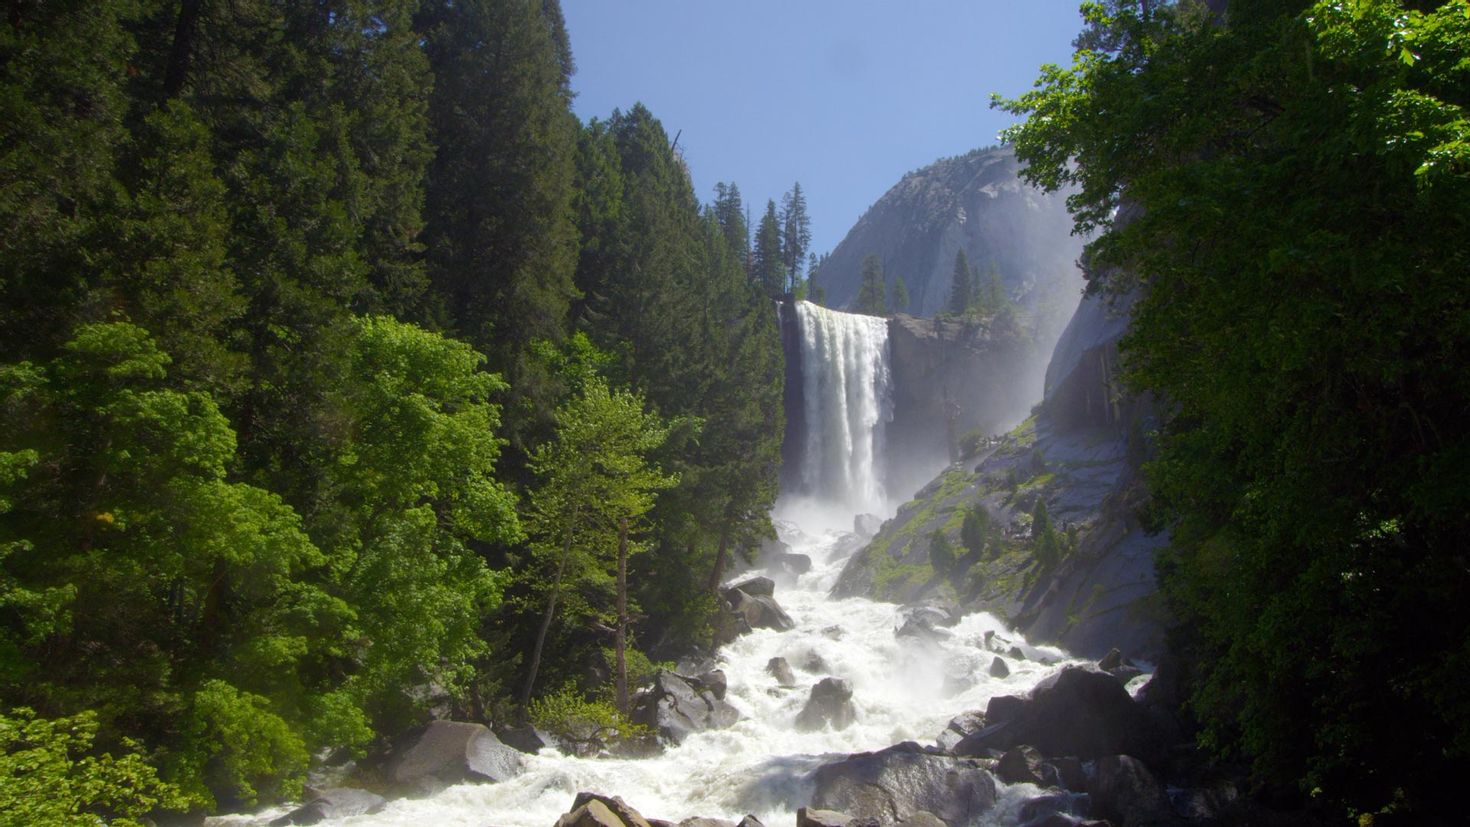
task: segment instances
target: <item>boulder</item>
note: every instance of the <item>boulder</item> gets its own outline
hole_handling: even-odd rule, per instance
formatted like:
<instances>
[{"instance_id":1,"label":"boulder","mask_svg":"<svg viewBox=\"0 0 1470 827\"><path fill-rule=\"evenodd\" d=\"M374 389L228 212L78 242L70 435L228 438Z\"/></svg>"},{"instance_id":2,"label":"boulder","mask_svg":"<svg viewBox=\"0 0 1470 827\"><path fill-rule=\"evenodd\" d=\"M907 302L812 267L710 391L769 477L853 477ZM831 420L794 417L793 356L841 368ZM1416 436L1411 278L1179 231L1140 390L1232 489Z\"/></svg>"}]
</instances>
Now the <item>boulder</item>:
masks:
<instances>
[{"instance_id":1,"label":"boulder","mask_svg":"<svg viewBox=\"0 0 1470 827\"><path fill-rule=\"evenodd\" d=\"M844 729L855 720L856 714L852 699L852 690L850 682L843 678L827 677L818 682L812 689L807 703L795 720L797 730L812 731L829 725L834 729Z\"/></svg>"},{"instance_id":2,"label":"boulder","mask_svg":"<svg viewBox=\"0 0 1470 827\"><path fill-rule=\"evenodd\" d=\"M389 781L395 786L416 794L431 794L450 785L469 781L495 783L518 775L525 770L520 752L502 743L486 726L472 723L445 721L433 721L390 758L388 766Z\"/></svg>"},{"instance_id":3,"label":"boulder","mask_svg":"<svg viewBox=\"0 0 1470 827\"><path fill-rule=\"evenodd\" d=\"M737 827L765 827L765 825L757 818L752 814L746 814L736 826Z\"/></svg>"},{"instance_id":4,"label":"boulder","mask_svg":"<svg viewBox=\"0 0 1470 827\"><path fill-rule=\"evenodd\" d=\"M774 581L766 577L758 576L749 578L734 585L725 590L728 598L728 592L738 590L750 596L773 596L775 587Z\"/></svg>"},{"instance_id":5,"label":"boulder","mask_svg":"<svg viewBox=\"0 0 1470 827\"><path fill-rule=\"evenodd\" d=\"M1010 670L1005 661L1000 656L995 656L991 663L988 672L991 677L999 679L1004 679L1010 675Z\"/></svg>"},{"instance_id":6,"label":"boulder","mask_svg":"<svg viewBox=\"0 0 1470 827\"><path fill-rule=\"evenodd\" d=\"M984 728L986 721L984 713L977 710L964 712L950 720L945 729L939 735L936 740L938 747L947 751L951 750L965 737Z\"/></svg>"},{"instance_id":7,"label":"boulder","mask_svg":"<svg viewBox=\"0 0 1470 827\"><path fill-rule=\"evenodd\" d=\"M1118 648L1113 648L1097 662L1097 668L1101 671L1110 671L1117 668L1123 664L1123 656Z\"/></svg>"},{"instance_id":8,"label":"boulder","mask_svg":"<svg viewBox=\"0 0 1470 827\"><path fill-rule=\"evenodd\" d=\"M1044 764L1042 755L1033 747L1024 744L1010 749L1001 757L995 768L995 773L998 778L1009 784L1027 783L1042 786L1056 786L1055 770Z\"/></svg>"},{"instance_id":9,"label":"boulder","mask_svg":"<svg viewBox=\"0 0 1470 827\"><path fill-rule=\"evenodd\" d=\"M839 812L808 807L798 809L796 821L796 827L847 827L854 820L852 816Z\"/></svg>"},{"instance_id":10,"label":"boulder","mask_svg":"<svg viewBox=\"0 0 1470 827\"><path fill-rule=\"evenodd\" d=\"M655 676L652 686L639 692L633 700L631 715L632 722L653 728L661 739L677 744L693 732L728 727L741 718L736 709L716 694L714 690L699 679L661 670Z\"/></svg>"},{"instance_id":11,"label":"boulder","mask_svg":"<svg viewBox=\"0 0 1470 827\"><path fill-rule=\"evenodd\" d=\"M678 822L678 827L736 827L736 823L730 820L705 817L690 817Z\"/></svg>"},{"instance_id":12,"label":"boulder","mask_svg":"<svg viewBox=\"0 0 1470 827\"><path fill-rule=\"evenodd\" d=\"M652 827L649 821L642 816L637 810L629 805L622 798L588 791L582 791L577 794L572 807L573 812L584 806L594 803L600 804L606 809L620 822L628 827Z\"/></svg>"},{"instance_id":13,"label":"boulder","mask_svg":"<svg viewBox=\"0 0 1470 827\"><path fill-rule=\"evenodd\" d=\"M1047 756L1073 756L1090 760L1107 755L1128 754L1152 763L1163 758L1172 737L1154 715L1132 699L1120 683L1110 674L1083 667L1068 666L1037 684L1027 699L993 698L985 716L992 725L963 739L953 750L958 755L983 755L990 749L1004 749L1028 743Z\"/></svg>"},{"instance_id":14,"label":"boulder","mask_svg":"<svg viewBox=\"0 0 1470 827\"><path fill-rule=\"evenodd\" d=\"M813 773L814 789L811 806L847 813L858 819L873 819L883 826L900 823L920 812L930 813L953 827L972 824L995 806L997 794L995 780L978 761L956 758L934 748L925 748L913 742L905 742L879 751L857 754L821 766Z\"/></svg>"},{"instance_id":15,"label":"boulder","mask_svg":"<svg viewBox=\"0 0 1470 827\"><path fill-rule=\"evenodd\" d=\"M1005 654L1014 660L1022 661L1026 659L1024 652L1017 645L1012 645L1006 650Z\"/></svg>"},{"instance_id":16,"label":"boulder","mask_svg":"<svg viewBox=\"0 0 1470 827\"><path fill-rule=\"evenodd\" d=\"M816 673L826 672L830 669L827 663L817 651L811 651L801 667L807 672Z\"/></svg>"},{"instance_id":17,"label":"boulder","mask_svg":"<svg viewBox=\"0 0 1470 827\"><path fill-rule=\"evenodd\" d=\"M945 629L937 628L929 618L921 616L911 616L904 619L901 625L895 632L895 636L899 638L907 637L936 642L949 638L952 634Z\"/></svg>"},{"instance_id":18,"label":"boulder","mask_svg":"<svg viewBox=\"0 0 1470 827\"><path fill-rule=\"evenodd\" d=\"M726 676L723 670L713 669L700 675L697 679L702 684L718 699L722 700L726 697L728 685Z\"/></svg>"},{"instance_id":19,"label":"boulder","mask_svg":"<svg viewBox=\"0 0 1470 827\"><path fill-rule=\"evenodd\" d=\"M808 555L796 553L785 553L773 558L773 565L780 570L793 575L799 575L807 573L812 569L812 560Z\"/></svg>"},{"instance_id":20,"label":"boulder","mask_svg":"<svg viewBox=\"0 0 1470 827\"><path fill-rule=\"evenodd\" d=\"M382 796L357 788L331 788L321 791L304 805L270 822L271 827L285 827L289 825L311 825L330 819L339 819L353 816L377 814L388 803Z\"/></svg>"},{"instance_id":21,"label":"boulder","mask_svg":"<svg viewBox=\"0 0 1470 827\"><path fill-rule=\"evenodd\" d=\"M555 827L628 827L602 801L592 800L580 806L575 807L569 812L560 817L556 823Z\"/></svg>"},{"instance_id":22,"label":"boulder","mask_svg":"<svg viewBox=\"0 0 1470 827\"><path fill-rule=\"evenodd\" d=\"M773 597L766 595L751 595L739 589L730 589L724 593L733 613L751 629L762 628L769 628L781 631L789 631L795 627L795 623L776 602Z\"/></svg>"},{"instance_id":23,"label":"boulder","mask_svg":"<svg viewBox=\"0 0 1470 827\"><path fill-rule=\"evenodd\" d=\"M1140 827L1144 825L1168 825L1176 822L1163 786L1140 760L1127 755L1111 755L1100 759L1089 789L1092 802L1092 814L1106 819L1122 827Z\"/></svg>"},{"instance_id":24,"label":"boulder","mask_svg":"<svg viewBox=\"0 0 1470 827\"><path fill-rule=\"evenodd\" d=\"M1048 764L1053 768L1060 786L1068 791L1080 793L1087 792L1087 777L1081 761L1074 757L1057 757L1048 760Z\"/></svg>"},{"instance_id":25,"label":"boulder","mask_svg":"<svg viewBox=\"0 0 1470 827\"><path fill-rule=\"evenodd\" d=\"M774 677L780 686L796 686L796 678L788 661L783 656L770 658L766 666L767 673Z\"/></svg>"},{"instance_id":26,"label":"boulder","mask_svg":"<svg viewBox=\"0 0 1470 827\"><path fill-rule=\"evenodd\" d=\"M930 812L924 811L918 811L909 815L898 822L898 827L946 827L945 822Z\"/></svg>"},{"instance_id":27,"label":"boulder","mask_svg":"<svg viewBox=\"0 0 1470 827\"><path fill-rule=\"evenodd\" d=\"M524 753L536 754L545 747L553 745L553 736L528 724L520 726L506 726L494 728L495 733L502 743Z\"/></svg>"}]
</instances>

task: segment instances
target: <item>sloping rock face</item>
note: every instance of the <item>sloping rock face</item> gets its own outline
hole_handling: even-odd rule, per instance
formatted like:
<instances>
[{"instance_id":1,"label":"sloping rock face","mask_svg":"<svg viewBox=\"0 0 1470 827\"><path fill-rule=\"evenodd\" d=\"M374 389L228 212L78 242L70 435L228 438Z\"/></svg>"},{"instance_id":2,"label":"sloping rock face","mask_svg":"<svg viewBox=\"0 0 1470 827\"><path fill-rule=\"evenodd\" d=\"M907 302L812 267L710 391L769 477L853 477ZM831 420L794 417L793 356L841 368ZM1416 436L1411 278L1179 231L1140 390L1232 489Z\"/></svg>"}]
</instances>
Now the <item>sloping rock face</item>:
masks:
<instances>
[{"instance_id":1,"label":"sloping rock face","mask_svg":"<svg viewBox=\"0 0 1470 827\"><path fill-rule=\"evenodd\" d=\"M970 262L984 271L993 263L1009 296L1031 312L1075 294L1082 283L1074 265L1081 252L1081 241L1071 236L1072 223L1065 207L1065 193L1044 193L1019 180L1020 165L1009 148L992 148L945 159L908 174L870 207L833 251L816 276L830 307L845 307L857 296L862 258L873 253L879 256L890 284L902 274L912 301L909 311L925 317L941 310L949 298L955 254L963 248ZM1058 327L1071 308L1062 307Z\"/></svg>"},{"instance_id":2,"label":"sloping rock face","mask_svg":"<svg viewBox=\"0 0 1470 827\"><path fill-rule=\"evenodd\" d=\"M811 804L813 808L838 811L860 819L874 819L881 825L896 825L921 812L931 813L952 827L972 824L995 806L997 793L994 777L977 761L956 758L936 749L922 747L912 742L905 742L876 752L856 754L820 767L812 774L815 787Z\"/></svg>"},{"instance_id":3,"label":"sloping rock face","mask_svg":"<svg viewBox=\"0 0 1470 827\"><path fill-rule=\"evenodd\" d=\"M630 717L634 722L654 729L663 740L678 744L693 732L728 727L740 719L740 713L724 699L723 674L718 681L710 681L661 670L656 674L652 686L639 692L634 699Z\"/></svg>"},{"instance_id":4,"label":"sloping rock face","mask_svg":"<svg viewBox=\"0 0 1470 827\"><path fill-rule=\"evenodd\" d=\"M389 777L395 787L414 794L430 794L453 784L464 782L496 783L518 775L524 771L524 762L519 752L503 743L485 726L473 723L442 721L433 721L400 752L389 761Z\"/></svg>"}]
</instances>

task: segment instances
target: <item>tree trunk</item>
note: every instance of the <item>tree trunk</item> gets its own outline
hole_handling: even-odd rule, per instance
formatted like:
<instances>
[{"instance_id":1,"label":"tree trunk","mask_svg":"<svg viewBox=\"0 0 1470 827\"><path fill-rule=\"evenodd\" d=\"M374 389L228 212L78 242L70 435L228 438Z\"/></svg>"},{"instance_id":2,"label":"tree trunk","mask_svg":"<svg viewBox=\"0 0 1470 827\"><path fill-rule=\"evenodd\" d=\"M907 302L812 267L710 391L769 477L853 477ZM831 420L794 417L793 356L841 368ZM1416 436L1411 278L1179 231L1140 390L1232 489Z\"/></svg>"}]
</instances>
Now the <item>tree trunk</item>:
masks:
<instances>
[{"instance_id":1,"label":"tree trunk","mask_svg":"<svg viewBox=\"0 0 1470 827\"><path fill-rule=\"evenodd\" d=\"M187 81L192 64L202 0L182 0L177 18L174 37L165 70L162 92L165 101L175 98L179 95Z\"/></svg>"},{"instance_id":2,"label":"tree trunk","mask_svg":"<svg viewBox=\"0 0 1470 827\"><path fill-rule=\"evenodd\" d=\"M557 568L547 606L533 649L532 659L525 684L520 697L520 705L524 708L529 704L543 653L545 640L552 622L561 584L570 554L574 531L573 527L578 515L578 509L574 508L569 525L566 530L562 552Z\"/></svg>"},{"instance_id":3,"label":"tree trunk","mask_svg":"<svg viewBox=\"0 0 1470 827\"><path fill-rule=\"evenodd\" d=\"M717 593L722 579L728 553L728 542L729 530L726 526L721 532L717 553L711 573L708 587L711 592Z\"/></svg>"},{"instance_id":4,"label":"tree trunk","mask_svg":"<svg viewBox=\"0 0 1470 827\"><path fill-rule=\"evenodd\" d=\"M628 621L627 604L627 564L628 520L624 516L619 522L619 538L617 568L617 621L615 647L616 653L616 703L618 711L625 716L629 713L629 705L626 660L626 633Z\"/></svg>"}]
</instances>

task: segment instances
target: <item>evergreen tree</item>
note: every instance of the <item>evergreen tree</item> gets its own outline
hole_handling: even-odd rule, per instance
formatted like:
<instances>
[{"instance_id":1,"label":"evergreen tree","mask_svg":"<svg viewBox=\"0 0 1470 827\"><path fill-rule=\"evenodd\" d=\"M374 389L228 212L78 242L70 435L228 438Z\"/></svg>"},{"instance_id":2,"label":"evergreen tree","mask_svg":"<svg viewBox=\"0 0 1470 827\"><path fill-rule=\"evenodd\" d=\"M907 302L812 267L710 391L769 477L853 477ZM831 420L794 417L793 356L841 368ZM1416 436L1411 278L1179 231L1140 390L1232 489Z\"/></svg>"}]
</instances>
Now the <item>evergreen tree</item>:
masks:
<instances>
[{"instance_id":1,"label":"evergreen tree","mask_svg":"<svg viewBox=\"0 0 1470 827\"><path fill-rule=\"evenodd\" d=\"M786 288L786 274L783 259L783 239L774 201L769 201L766 210L758 226L752 258L752 269L755 280L762 286L768 296L775 298L781 297Z\"/></svg>"},{"instance_id":2,"label":"evergreen tree","mask_svg":"<svg viewBox=\"0 0 1470 827\"><path fill-rule=\"evenodd\" d=\"M966 512L961 527L961 540L963 545L969 553L978 556L983 554L990 528L990 521L988 511L981 504L972 505Z\"/></svg>"},{"instance_id":3,"label":"evergreen tree","mask_svg":"<svg viewBox=\"0 0 1470 827\"><path fill-rule=\"evenodd\" d=\"M1034 557L1042 571L1050 571L1060 562L1062 549L1060 538L1049 516L1044 497L1038 497L1032 515L1032 538Z\"/></svg>"},{"instance_id":4,"label":"evergreen tree","mask_svg":"<svg viewBox=\"0 0 1470 827\"><path fill-rule=\"evenodd\" d=\"M887 311L885 297L886 289L881 261L876 254L870 254L863 259L861 267L861 282L859 291L853 306L853 312L871 315L886 315Z\"/></svg>"},{"instance_id":5,"label":"evergreen tree","mask_svg":"<svg viewBox=\"0 0 1470 827\"><path fill-rule=\"evenodd\" d=\"M751 256L750 243L750 235L745 216L745 209L738 186L732 183L716 183L716 199L711 209L721 231L743 270L749 269Z\"/></svg>"},{"instance_id":6,"label":"evergreen tree","mask_svg":"<svg viewBox=\"0 0 1470 827\"><path fill-rule=\"evenodd\" d=\"M951 290L947 306L948 311L952 314L958 316L964 315L969 311L971 304L971 273L967 258L962 247L956 254L952 277Z\"/></svg>"},{"instance_id":7,"label":"evergreen tree","mask_svg":"<svg viewBox=\"0 0 1470 827\"><path fill-rule=\"evenodd\" d=\"M802 278L802 270L811 240L810 221L807 212L806 201L799 181L782 198L781 219L781 257L788 289L793 291Z\"/></svg>"},{"instance_id":8,"label":"evergreen tree","mask_svg":"<svg viewBox=\"0 0 1470 827\"><path fill-rule=\"evenodd\" d=\"M898 313L907 312L910 299L904 278L901 275L896 277L895 281L893 285L890 303L890 309L894 312Z\"/></svg>"},{"instance_id":9,"label":"evergreen tree","mask_svg":"<svg viewBox=\"0 0 1470 827\"><path fill-rule=\"evenodd\" d=\"M941 530L936 530L931 533L928 553L931 566L935 574L941 577L947 577L954 569L956 562L956 555L953 546Z\"/></svg>"}]
</instances>

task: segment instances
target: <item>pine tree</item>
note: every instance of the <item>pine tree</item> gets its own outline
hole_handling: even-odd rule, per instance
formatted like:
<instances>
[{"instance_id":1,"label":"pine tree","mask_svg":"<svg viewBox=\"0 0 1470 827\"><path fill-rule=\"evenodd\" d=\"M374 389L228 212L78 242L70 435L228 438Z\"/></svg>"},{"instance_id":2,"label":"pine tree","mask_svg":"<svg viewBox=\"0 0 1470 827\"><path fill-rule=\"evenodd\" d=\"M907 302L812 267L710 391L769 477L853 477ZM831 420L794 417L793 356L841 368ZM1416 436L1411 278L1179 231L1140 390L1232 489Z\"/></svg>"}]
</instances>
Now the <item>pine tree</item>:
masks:
<instances>
[{"instance_id":1,"label":"pine tree","mask_svg":"<svg viewBox=\"0 0 1470 827\"><path fill-rule=\"evenodd\" d=\"M806 201L799 181L782 198L781 221L781 256L789 291L802 279L802 270L811 240L810 221L807 212Z\"/></svg>"},{"instance_id":2,"label":"pine tree","mask_svg":"<svg viewBox=\"0 0 1470 827\"><path fill-rule=\"evenodd\" d=\"M716 198L711 208L714 216L725 238L742 269L748 269L751 255L749 230L745 216L745 209L738 186L733 182L715 184Z\"/></svg>"},{"instance_id":3,"label":"pine tree","mask_svg":"<svg viewBox=\"0 0 1470 827\"><path fill-rule=\"evenodd\" d=\"M783 250L783 242L780 223L774 201L768 201L768 205L757 230L752 260L752 269L755 280L759 283L770 297L778 298L786 291L786 277L782 254Z\"/></svg>"},{"instance_id":4,"label":"pine tree","mask_svg":"<svg viewBox=\"0 0 1470 827\"><path fill-rule=\"evenodd\" d=\"M859 291L853 306L853 312L871 315L887 315L885 295L886 289L881 261L876 254L870 254L863 259L861 267L861 279Z\"/></svg>"},{"instance_id":5,"label":"pine tree","mask_svg":"<svg viewBox=\"0 0 1470 827\"><path fill-rule=\"evenodd\" d=\"M951 290L947 307L948 311L955 316L965 315L970 310L971 298L970 288L971 280L971 273L967 258L962 247L956 254L952 278Z\"/></svg>"},{"instance_id":6,"label":"pine tree","mask_svg":"<svg viewBox=\"0 0 1470 827\"><path fill-rule=\"evenodd\" d=\"M907 312L910 300L909 295L904 278L901 275L896 277L892 290L890 304L890 308L893 312L898 313Z\"/></svg>"}]
</instances>

